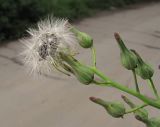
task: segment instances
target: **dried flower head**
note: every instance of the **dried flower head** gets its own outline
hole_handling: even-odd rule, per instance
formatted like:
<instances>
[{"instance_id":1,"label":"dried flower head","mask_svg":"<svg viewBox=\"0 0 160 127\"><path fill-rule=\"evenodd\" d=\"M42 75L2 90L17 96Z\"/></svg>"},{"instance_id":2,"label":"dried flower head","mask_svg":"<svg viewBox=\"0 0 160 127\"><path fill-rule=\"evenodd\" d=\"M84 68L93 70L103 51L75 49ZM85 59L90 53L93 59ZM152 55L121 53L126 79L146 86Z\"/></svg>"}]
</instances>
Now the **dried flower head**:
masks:
<instances>
[{"instance_id":1,"label":"dried flower head","mask_svg":"<svg viewBox=\"0 0 160 127\"><path fill-rule=\"evenodd\" d=\"M46 72L50 72L54 65L57 68L61 67L62 60L61 59L59 54L61 52L72 55L76 53L76 47L77 41L75 35L70 31L71 27L66 19L59 19L52 17L48 17L48 18L42 21L38 22L37 29L30 28L27 32L32 36L28 39L23 39L22 41L25 47L23 52L25 65L29 66L31 72L37 72L40 74Z\"/></svg>"}]
</instances>

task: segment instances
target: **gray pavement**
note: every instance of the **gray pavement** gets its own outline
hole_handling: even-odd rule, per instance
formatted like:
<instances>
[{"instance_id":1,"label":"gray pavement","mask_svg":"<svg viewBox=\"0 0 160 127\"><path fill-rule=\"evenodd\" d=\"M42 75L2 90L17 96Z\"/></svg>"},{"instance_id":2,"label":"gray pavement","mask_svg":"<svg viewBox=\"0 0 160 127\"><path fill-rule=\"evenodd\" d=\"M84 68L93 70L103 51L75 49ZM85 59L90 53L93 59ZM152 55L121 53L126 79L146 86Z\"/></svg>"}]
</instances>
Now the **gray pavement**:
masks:
<instances>
[{"instance_id":1,"label":"gray pavement","mask_svg":"<svg viewBox=\"0 0 160 127\"><path fill-rule=\"evenodd\" d=\"M86 86L81 84L73 77L68 77L61 74L62 73L55 72L51 75L46 75L40 78L35 78L27 74L22 62L18 58L18 54L21 49L21 44L18 42L13 42L0 48L0 127L118 127L145 127L142 123L136 121L132 115L129 115L123 119L118 119L112 118L107 114L105 112L103 108L90 102L88 98L92 96L100 97L107 100L120 100L120 95L125 94L112 88L100 87L92 85ZM94 17L85 19L77 24L75 24L79 29L88 33L93 37L97 51L97 64L98 68L111 78L123 83L129 87L133 87L133 80L131 72L123 69L124 68L120 65L119 56L119 50L113 35L114 32L119 32L126 42L127 46L136 49L149 63L153 65L155 72L154 80L160 92L160 70L158 70L158 66L160 63L160 3L156 3L118 12L104 12ZM78 57L84 62L89 64L90 56L90 52L81 49ZM141 91L148 96L152 96L152 95L147 86L145 81L139 79L141 86ZM148 108L151 113L151 116L156 116L160 115L160 111L152 108ZM132 97L135 101L139 102L138 100Z\"/></svg>"}]
</instances>

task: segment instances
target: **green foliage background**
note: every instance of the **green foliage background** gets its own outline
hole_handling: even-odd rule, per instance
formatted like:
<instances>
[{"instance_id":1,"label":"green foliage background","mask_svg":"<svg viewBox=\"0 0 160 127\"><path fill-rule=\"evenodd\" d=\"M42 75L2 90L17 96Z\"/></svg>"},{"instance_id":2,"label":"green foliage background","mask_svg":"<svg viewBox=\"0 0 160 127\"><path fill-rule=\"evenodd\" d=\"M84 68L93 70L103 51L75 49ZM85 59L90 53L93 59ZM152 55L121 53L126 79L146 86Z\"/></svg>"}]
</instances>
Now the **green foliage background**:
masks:
<instances>
[{"instance_id":1,"label":"green foliage background","mask_svg":"<svg viewBox=\"0 0 160 127\"><path fill-rule=\"evenodd\" d=\"M138 2L147 1L151 1L149 0L0 0L0 40L1 42L7 40L16 39L20 37L25 35L25 31L27 27L34 24L40 19L50 14L53 14L58 17L66 17L71 20L76 20L76 19L85 17L94 14L95 10L109 9L112 7L124 7L127 5L133 4Z\"/></svg>"}]
</instances>

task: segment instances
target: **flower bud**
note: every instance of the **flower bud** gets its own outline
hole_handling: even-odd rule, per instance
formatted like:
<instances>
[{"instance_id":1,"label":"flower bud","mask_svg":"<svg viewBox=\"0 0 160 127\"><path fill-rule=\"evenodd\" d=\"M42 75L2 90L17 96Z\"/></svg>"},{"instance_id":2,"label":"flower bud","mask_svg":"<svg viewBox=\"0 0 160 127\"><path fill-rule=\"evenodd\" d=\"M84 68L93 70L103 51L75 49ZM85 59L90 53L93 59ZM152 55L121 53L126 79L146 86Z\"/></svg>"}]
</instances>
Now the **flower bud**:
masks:
<instances>
[{"instance_id":1,"label":"flower bud","mask_svg":"<svg viewBox=\"0 0 160 127\"><path fill-rule=\"evenodd\" d=\"M91 48L93 45L93 41L92 37L87 34L83 32L81 32L75 28L70 29L72 30L72 32L76 34L78 41L81 47L86 48Z\"/></svg>"},{"instance_id":2,"label":"flower bud","mask_svg":"<svg viewBox=\"0 0 160 127\"><path fill-rule=\"evenodd\" d=\"M71 72L75 75L80 82L86 85L90 84L90 82L91 84L94 78L94 73L92 69L87 66L80 63L75 59L71 56L66 56L68 55L61 54L62 59L72 68L69 69L73 70Z\"/></svg>"},{"instance_id":3,"label":"flower bud","mask_svg":"<svg viewBox=\"0 0 160 127\"><path fill-rule=\"evenodd\" d=\"M124 67L129 70L135 69L137 66L137 59L135 55L130 51L124 51L126 52L121 52L121 62Z\"/></svg>"},{"instance_id":4,"label":"flower bud","mask_svg":"<svg viewBox=\"0 0 160 127\"><path fill-rule=\"evenodd\" d=\"M121 59L121 62L124 67L129 70L132 70L137 67L138 60L137 59L136 55L128 49L127 48L124 43L122 39L121 38L118 33L115 33L114 35L117 41L121 51L120 55Z\"/></svg>"},{"instance_id":5,"label":"flower bud","mask_svg":"<svg viewBox=\"0 0 160 127\"><path fill-rule=\"evenodd\" d=\"M139 64L138 66L140 67L136 68L136 74L138 74L141 78L146 79L151 79L152 75L153 77L154 71L151 67L151 66L145 63L143 64Z\"/></svg>"},{"instance_id":6,"label":"flower bud","mask_svg":"<svg viewBox=\"0 0 160 127\"><path fill-rule=\"evenodd\" d=\"M134 114L136 119L144 123L148 122L148 114L147 110L146 110L143 108L140 109L135 111ZM130 101L132 100L130 100L125 96L122 95L122 98L132 109L138 107L132 102Z\"/></svg>"},{"instance_id":7,"label":"flower bud","mask_svg":"<svg viewBox=\"0 0 160 127\"><path fill-rule=\"evenodd\" d=\"M141 78L146 79L151 79L152 75L153 77L154 72L153 68L149 65L143 61L139 54L134 50L130 50L133 52L135 52L133 53L137 56L138 60L138 64L136 69L135 69L137 76L138 74Z\"/></svg>"},{"instance_id":8,"label":"flower bud","mask_svg":"<svg viewBox=\"0 0 160 127\"><path fill-rule=\"evenodd\" d=\"M157 118L153 117L155 118L150 118L146 124L147 127L160 127L160 118L159 117Z\"/></svg>"},{"instance_id":9,"label":"flower bud","mask_svg":"<svg viewBox=\"0 0 160 127\"><path fill-rule=\"evenodd\" d=\"M114 102L107 102L99 98L91 97L90 98L91 101L100 105L103 106L108 113L109 114L113 117L118 118L123 117L123 116L125 113L125 108L123 104L122 103Z\"/></svg>"},{"instance_id":10,"label":"flower bud","mask_svg":"<svg viewBox=\"0 0 160 127\"><path fill-rule=\"evenodd\" d=\"M74 67L73 66L73 71L78 80L82 83L86 85L89 85L91 82L92 84L92 82L94 78L94 72L88 67L84 65L80 64L78 65Z\"/></svg>"},{"instance_id":11,"label":"flower bud","mask_svg":"<svg viewBox=\"0 0 160 127\"><path fill-rule=\"evenodd\" d=\"M148 113L146 109L142 108L143 109L136 110L134 113L136 119L142 122L146 123L148 120Z\"/></svg>"}]
</instances>

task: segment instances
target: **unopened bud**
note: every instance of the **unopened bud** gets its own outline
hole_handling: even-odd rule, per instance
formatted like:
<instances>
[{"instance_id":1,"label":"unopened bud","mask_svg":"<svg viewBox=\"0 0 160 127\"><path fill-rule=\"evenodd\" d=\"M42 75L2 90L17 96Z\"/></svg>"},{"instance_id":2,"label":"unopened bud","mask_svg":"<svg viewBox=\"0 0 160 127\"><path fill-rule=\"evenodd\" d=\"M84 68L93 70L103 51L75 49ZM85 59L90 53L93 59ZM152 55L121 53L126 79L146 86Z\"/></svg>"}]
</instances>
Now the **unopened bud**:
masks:
<instances>
[{"instance_id":1,"label":"unopened bud","mask_svg":"<svg viewBox=\"0 0 160 127\"><path fill-rule=\"evenodd\" d=\"M94 73L92 69L87 66L80 63L75 59L71 56L66 56L68 55L61 54L61 58L71 67L72 72L77 78L80 82L86 85L91 84L94 78Z\"/></svg>"},{"instance_id":2,"label":"unopened bud","mask_svg":"<svg viewBox=\"0 0 160 127\"><path fill-rule=\"evenodd\" d=\"M160 127L160 117L155 118L154 116L154 118L150 118L146 124L147 127Z\"/></svg>"},{"instance_id":3,"label":"unopened bud","mask_svg":"<svg viewBox=\"0 0 160 127\"><path fill-rule=\"evenodd\" d=\"M91 82L92 84L92 82L94 78L94 72L88 67L84 65L80 64L75 67L73 67L73 70L75 75L80 82L86 85L89 85Z\"/></svg>"},{"instance_id":4,"label":"unopened bud","mask_svg":"<svg viewBox=\"0 0 160 127\"><path fill-rule=\"evenodd\" d=\"M123 116L125 113L125 108L123 104L122 103L114 102L107 102L99 98L91 97L90 98L91 101L100 105L103 106L108 113L109 114L113 117L118 118L123 117Z\"/></svg>"},{"instance_id":5,"label":"unopened bud","mask_svg":"<svg viewBox=\"0 0 160 127\"><path fill-rule=\"evenodd\" d=\"M79 43L81 47L86 48L91 48L93 45L93 41L92 37L87 34L83 32L81 32L75 28L73 28L71 29L74 34L75 32L75 34L77 37Z\"/></svg>"},{"instance_id":6,"label":"unopened bud","mask_svg":"<svg viewBox=\"0 0 160 127\"><path fill-rule=\"evenodd\" d=\"M117 33L114 34L116 40L117 40L119 46L121 51L120 55L121 59L121 62L122 64L126 69L131 70L135 69L137 66L138 61L136 55L128 49L127 48L124 43L119 34Z\"/></svg>"},{"instance_id":7,"label":"unopened bud","mask_svg":"<svg viewBox=\"0 0 160 127\"><path fill-rule=\"evenodd\" d=\"M148 113L146 109L142 108L143 109L136 110L134 113L136 119L145 123L148 121Z\"/></svg>"},{"instance_id":8,"label":"unopened bud","mask_svg":"<svg viewBox=\"0 0 160 127\"><path fill-rule=\"evenodd\" d=\"M142 109L139 109L133 112L135 116L136 119L144 123L147 123L148 121L148 114L147 110L144 109L144 108L140 108ZM123 96L121 96L122 98L132 109L137 107L132 101L125 96L121 95Z\"/></svg>"},{"instance_id":9,"label":"unopened bud","mask_svg":"<svg viewBox=\"0 0 160 127\"><path fill-rule=\"evenodd\" d=\"M137 68L135 69L137 76L138 74L141 78L146 79L151 79L152 75L153 77L154 72L153 68L149 65L143 61L139 54L134 50L130 50L133 52L135 52L133 53L137 56L138 60Z\"/></svg>"}]
</instances>

